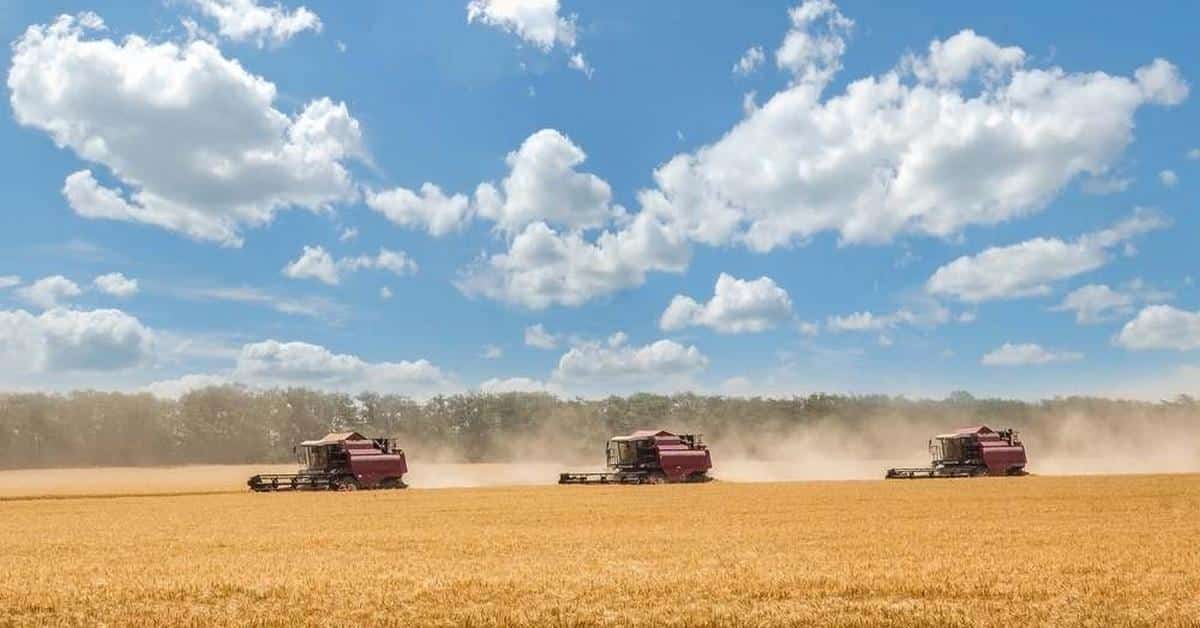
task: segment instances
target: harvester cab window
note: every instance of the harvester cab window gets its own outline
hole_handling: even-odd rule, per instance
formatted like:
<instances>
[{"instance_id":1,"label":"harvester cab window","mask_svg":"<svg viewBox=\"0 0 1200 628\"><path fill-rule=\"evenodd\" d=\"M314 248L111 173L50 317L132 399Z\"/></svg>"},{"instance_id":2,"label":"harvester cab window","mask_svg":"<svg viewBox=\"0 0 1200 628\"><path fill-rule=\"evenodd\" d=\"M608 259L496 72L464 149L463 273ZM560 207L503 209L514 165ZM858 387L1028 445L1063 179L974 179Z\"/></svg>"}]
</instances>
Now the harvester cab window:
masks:
<instances>
[{"instance_id":1,"label":"harvester cab window","mask_svg":"<svg viewBox=\"0 0 1200 628\"><path fill-rule=\"evenodd\" d=\"M958 461L964 459L963 443L963 439L957 438L936 438L931 441L930 448L932 460L935 462L946 461Z\"/></svg>"},{"instance_id":2,"label":"harvester cab window","mask_svg":"<svg viewBox=\"0 0 1200 628\"><path fill-rule=\"evenodd\" d=\"M329 457L328 452L328 448L317 446L315 447L304 447L305 457L305 465L308 470L323 470L327 468Z\"/></svg>"},{"instance_id":3,"label":"harvester cab window","mask_svg":"<svg viewBox=\"0 0 1200 628\"><path fill-rule=\"evenodd\" d=\"M610 445L612 453L611 458L613 463L619 465L631 465L635 463L637 458L635 446L635 442L627 441L612 441Z\"/></svg>"}]
</instances>

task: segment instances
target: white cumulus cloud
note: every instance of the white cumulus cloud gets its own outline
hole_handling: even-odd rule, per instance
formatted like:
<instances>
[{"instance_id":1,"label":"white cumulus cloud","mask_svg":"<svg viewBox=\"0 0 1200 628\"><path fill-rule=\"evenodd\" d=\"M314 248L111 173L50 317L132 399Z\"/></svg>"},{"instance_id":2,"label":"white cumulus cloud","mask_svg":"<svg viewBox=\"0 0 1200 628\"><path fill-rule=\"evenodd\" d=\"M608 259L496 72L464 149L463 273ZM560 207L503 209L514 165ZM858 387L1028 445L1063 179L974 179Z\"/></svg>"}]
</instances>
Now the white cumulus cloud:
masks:
<instances>
[{"instance_id":1,"label":"white cumulus cloud","mask_svg":"<svg viewBox=\"0 0 1200 628\"><path fill-rule=\"evenodd\" d=\"M8 289L17 286L21 284L21 280L20 276L14 275L0 275L0 289Z\"/></svg>"},{"instance_id":2,"label":"white cumulus cloud","mask_svg":"<svg viewBox=\"0 0 1200 628\"><path fill-rule=\"evenodd\" d=\"M753 46L745 51L741 58L733 65L732 72L737 75L746 76L757 70L765 61L766 57L765 52L761 46Z\"/></svg>"},{"instance_id":3,"label":"white cumulus cloud","mask_svg":"<svg viewBox=\"0 0 1200 628\"><path fill-rule=\"evenodd\" d=\"M844 243L885 242L904 232L948 238L969 226L999 223L1040 211L1075 177L1107 174L1133 138L1134 115L1143 105L1177 105L1189 91L1174 64L1158 58L1128 77L1096 72L1072 73L1056 67L1031 67L1020 48L1002 46L969 30L931 44L923 55L909 55L882 75L851 79L842 93L824 96L825 82L838 70L849 22L829 0L814 0L793 9L793 27L776 55L778 64L797 71L796 81L761 104L747 109L746 117L714 143L670 159L653 173L657 189L641 193L642 207L682 230L693 240L718 245L741 242L758 252L801 243L817 233L834 230Z\"/></svg>"},{"instance_id":4,"label":"white cumulus cloud","mask_svg":"<svg viewBox=\"0 0 1200 628\"><path fill-rule=\"evenodd\" d=\"M568 66L573 70L577 70L592 78L592 68L575 47L578 28L578 17L574 12L565 16L559 13L558 0L470 0L467 5L467 24L478 22L517 36L543 53L547 53L556 47L564 49L568 55Z\"/></svg>"},{"instance_id":5,"label":"white cumulus cloud","mask_svg":"<svg viewBox=\"0 0 1200 628\"><path fill-rule=\"evenodd\" d=\"M983 72L983 78L990 81L1002 80L1006 74L1022 66L1027 58L1024 51L1018 47L1001 47L989 39L978 35L973 30L967 29L945 41L932 41L925 57L911 56L906 58L905 63L915 76L924 82L940 85L954 85L969 79L977 72Z\"/></svg>"},{"instance_id":6,"label":"white cumulus cloud","mask_svg":"<svg viewBox=\"0 0 1200 628\"><path fill-rule=\"evenodd\" d=\"M641 285L649 271L682 272L690 260L690 248L683 233L646 212L630 217L623 208L611 202L611 188L602 178L575 170L587 156L581 149L556 130L544 129L529 136L518 149L508 155L509 175L498 184L480 183L475 193L476 215L494 222L497 230L508 236L508 251L484 256L461 272L456 284L464 294L488 298L540 310L554 305L575 306L620 290Z\"/></svg>"},{"instance_id":7,"label":"white cumulus cloud","mask_svg":"<svg viewBox=\"0 0 1200 628\"><path fill-rule=\"evenodd\" d=\"M366 268L383 270L399 276L414 274L418 271L418 265L405 252L381 248L376 256L361 255L356 257L339 259L339 266L347 271L351 272Z\"/></svg>"},{"instance_id":8,"label":"white cumulus cloud","mask_svg":"<svg viewBox=\"0 0 1200 628\"><path fill-rule=\"evenodd\" d=\"M569 52L569 67L591 76L591 69L584 59L581 52L576 51L577 14L561 15L559 0L471 0L467 6L467 23L481 23L515 35L544 53L549 52L557 46Z\"/></svg>"},{"instance_id":9,"label":"white cumulus cloud","mask_svg":"<svg viewBox=\"0 0 1200 628\"><path fill-rule=\"evenodd\" d=\"M62 191L73 210L81 216L145 223L230 247L243 244L242 227L267 224L282 208L299 207L315 211L357 196L351 176L343 162L352 158L366 158L361 129L344 104L324 98L313 100L292 116L273 108L277 87L264 78L248 73L239 62L224 57L218 48L202 40L154 43L134 34L119 42L92 36L105 26L95 13L61 17L50 24L30 26L13 45L8 84L12 109L17 123L45 131L59 147L68 148L86 161L106 168L114 185L106 184L89 168L68 175Z\"/></svg>"},{"instance_id":10,"label":"white cumulus cloud","mask_svg":"<svg viewBox=\"0 0 1200 628\"><path fill-rule=\"evenodd\" d=\"M1054 282L1097 269L1108 263L1109 249L1139 234L1165 227L1169 222L1151 211L1139 210L1131 217L1107 229L1086 234L1069 243L1057 238L1036 238L1012 245L991 247L976 255L960 257L936 270L925 285L929 293L953 296L966 302L976 302L1044 295L1049 293Z\"/></svg>"},{"instance_id":11,"label":"white cumulus cloud","mask_svg":"<svg viewBox=\"0 0 1200 628\"><path fill-rule=\"evenodd\" d=\"M846 49L846 38L855 23L841 13L835 3L830 0L807 0L788 11L792 25L775 54L777 66L791 72L796 82L817 88L818 93L841 68L840 60Z\"/></svg>"},{"instance_id":12,"label":"white cumulus cloud","mask_svg":"<svg viewBox=\"0 0 1200 628\"><path fill-rule=\"evenodd\" d=\"M1080 287L1067 295L1061 304L1052 309L1059 311L1075 311L1077 323L1088 324L1100 322L1116 314L1127 311L1132 307L1133 299L1130 295L1113 290L1109 286L1101 284L1091 284Z\"/></svg>"},{"instance_id":13,"label":"white cumulus cloud","mask_svg":"<svg viewBox=\"0 0 1200 628\"><path fill-rule=\"evenodd\" d=\"M543 222L532 223L513 239L507 252L491 255L464 271L457 284L465 294L481 296L534 309L543 309L553 305L578 306L590 300L624 289L641 285L649 271L682 272L690 261L690 250L682 236L649 216L640 213L624 229L603 231L591 241L578 232L559 233Z\"/></svg>"},{"instance_id":14,"label":"white cumulus cloud","mask_svg":"<svg viewBox=\"0 0 1200 628\"><path fill-rule=\"evenodd\" d=\"M459 230L464 227L471 217L471 208L468 198L460 193L447 197L439 187L427 182L421 186L419 194L405 188L399 187L376 192L368 192L365 199L367 205L372 209L382 214L393 223L407 228L423 228L432 236L442 236Z\"/></svg>"},{"instance_id":15,"label":"white cumulus cloud","mask_svg":"<svg viewBox=\"0 0 1200 628\"><path fill-rule=\"evenodd\" d=\"M0 311L0 352L6 369L24 373L50 373L70 371L115 371L144 364L152 359L156 335L136 318L119 310L105 309L85 311L55 308L36 316L23 310Z\"/></svg>"},{"instance_id":16,"label":"white cumulus cloud","mask_svg":"<svg viewBox=\"0 0 1200 628\"><path fill-rule=\"evenodd\" d=\"M568 59L568 67L581 72L591 79L594 73L594 68L587 62L584 56L581 52L574 52Z\"/></svg>"},{"instance_id":17,"label":"white cumulus cloud","mask_svg":"<svg viewBox=\"0 0 1200 628\"><path fill-rule=\"evenodd\" d=\"M1166 187L1173 187L1177 185L1179 181L1178 175L1172 170L1166 169L1168 170L1162 170L1159 174L1159 179L1162 185Z\"/></svg>"},{"instance_id":18,"label":"white cumulus cloud","mask_svg":"<svg viewBox=\"0 0 1200 628\"><path fill-rule=\"evenodd\" d=\"M1077 323L1082 324L1093 324L1110 320L1116 316L1129 313L1135 304L1141 302L1159 302L1169 300L1175 296L1169 292L1148 287L1143 280L1138 279L1128 282L1116 290L1104 284L1089 284L1074 290L1065 296L1062 302L1050 310L1055 311L1071 311L1075 313Z\"/></svg>"},{"instance_id":19,"label":"white cumulus cloud","mask_svg":"<svg viewBox=\"0 0 1200 628\"><path fill-rule=\"evenodd\" d=\"M1152 305L1142 309L1134 319L1125 324L1116 339L1117 344L1130 350L1167 350L1186 351L1200 349L1200 313L1180 309L1167 305Z\"/></svg>"},{"instance_id":20,"label":"white cumulus cloud","mask_svg":"<svg viewBox=\"0 0 1200 628\"><path fill-rule=\"evenodd\" d=\"M508 154L506 162L510 169L509 175L498 185L483 183L476 190L475 199L479 215L495 222L498 228L508 233L515 233L536 221L572 229L582 229L602 226L624 211L611 204L612 191L608 183L596 175L575 171L586 159L584 151L561 133L552 129L542 129L527 137L518 149Z\"/></svg>"},{"instance_id":21,"label":"white cumulus cloud","mask_svg":"<svg viewBox=\"0 0 1200 628\"><path fill-rule=\"evenodd\" d=\"M320 32L323 26L319 16L303 5L289 12L279 4L265 6L257 0L190 0L191 4L203 14L217 22L219 32L222 36L235 41L254 41L260 48L268 43L278 45L307 30Z\"/></svg>"},{"instance_id":22,"label":"white cumulus cloud","mask_svg":"<svg viewBox=\"0 0 1200 628\"><path fill-rule=\"evenodd\" d=\"M453 379L427 360L391 362L368 362L354 355L334 353L322 346L303 342L283 342L268 340L242 346L232 378L236 380L258 385L275 386L305 386L333 390L370 390L385 393L409 394L424 397L450 390L455 386Z\"/></svg>"},{"instance_id":23,"label":"white cumulus cloud","mask_svg":"<svg viewBox=\"0 0 1200 628\"><path fill-rule=\"evenodd\" d=\"M877 315L866 310L845 315L830 316L826 322L826 328L835 331L848 331L855 332L880 330L894 326L896 319L890 315Z\"/></svg>"},{"instance_id":24,"label":"white cumulus cloud","mask_svg":"<svg viewBox=\"0 0 1200 628\"><path fill-rule=\"evenodd\" d=\"M324 248L319 246L304 246L301 256L297 259L287 264L282 271L284 275L295 279L306 278L316 279L330 285L337 285L340 281L340 277L338 267L333 258Z\"/></svg>"},{"instance_id":25,"label":"white cumulus cloud","mask_svg":"<svg viewBox=\"0 0 1200 628\"><path fill-rule=\"evenodd\" d=\"M1045 364L1054 362L1075 361L1082 359L1083 354L1075 352L1055 352L1049 351L1037 344L1029 343L1021 344L1006 343L1000 347L984 355L981 360L982 365L993 366L1016 366Z\"/></svg>"},{"instance_id":26,"label":"white cumulus cloud","mask_svg":"<svg viewBox=\"0 0 1200 628\"><path fill-rule=\"evenodd\" d=\"M138 293L139 289L139 285L137 279L129 279L119 272L115 272L97 276L93 281L93 285L98 289L107 294L118 297L129 297Z\"/></svg>"},{"instance_id":27,"label":"white cumulus cloud","mask_svg":"<svg viewBox=\"0 0 1200 628\"><path fill-rule=\"evenodd\" d=\"M836 332L857 332L880 331L896 328L902 325L931 327L941 325L950 321L952 315L948 309L936 303L930 303L918 309L901 308L892 313L876 314L869 311L860 311L845 315L828 316L825 326L828 330Z\"/></svg>"},{"instance_id":28,"label":"white cumulus cloud","mask_svg":"<svg viewBox=\"0 0 1200 628\"><path fill-rule=\"evenodd\" d=\"M17 290L17 295L26 301L43 309L51 309L59 306L62 301L78 296L83 293L80 287L73 281L61 275L55 275L42 278L27 286L22 287Z\"/></svg>"},{"instance_id":29,"label":"white cumulus cloud","mask_svg":"<svg viewBox=\"0 0 1200 628\"><path fill-rule=\"evenodd\" d=\"M514 34L544 51L548 51L558 44L572 48L575 44L576 27L574 16L564 17L559 15L559 0L472 0L467 6L468 22L478 22L501 29Z\"/></svg>"},{"instance_id":30,"label":"white cumulus cloud","mask_svg":"<svg viewBox=\"0 0 1200 628\"><path fill-rule=\"evenodd\" d=\"M135 366L150 359L155 335L134 317L119 310L107 309L84 311L53 309L39 316L39 323L45 338L45 365L48 370L111 370Z\"/></svg>"},{"instance_id":31,"label":"white cumulus cloud","mask_svg":"<svg viewBox=\"0 0 1200 628\"><path fill-rule=\"evenodd\" d=\"M660 340L644 346L630 346L624 333L617 333L605 343L595 342L581 343L567 351L560 359L553 376L557 380L580 383L598 383L629 382L649 385L655 379L687 375L707 367L709 359L694 346L685 346L670 340Z\"/></svg>"},{"instance_id":32,"label":"white cumulus cloud","mask_svg":"<svg viewBox=\"0 0 1200 628\"><path fill-rule=\"evenodd\" d=\"M528 346L546 350L551 350L557 348L559 341L558 335L553 334L546 330L542 324L540 323L524 328L524 343Z\"/></svg>"},{"instance_id":33,"label":"white cumulus cloud","mask_svg":"<svg viewBox=\"0 0 1200 628\"><path fill-rule=\"evenodd\" d=\"M692 326L705 326L722 333L733 334L765 331L789 319L792 314L792 302L787 292L766 276L753 280L738 279L722 272L717 279L712 299L703 304L683 295L676 295L660 317L660 328L670 331Z\"/></svg>"},{"instance_id":34,"label":"white cumulus cloud","mask_svg":"<svg viewBox=\"0 0 1200 628\"><path fill-rule=\"evenodd\" d=\"M393 251L382 247L376 256L361 255L354 257L345 257L335 261L330 253L322 247L318 246L304 246L301 256L284 267L282 273L290 278L299 279L307 278L316 279L329 285L338 285L345 274L352 273L362 269L377 269L389 271L399 276L417 273L418 265L402 251Z\"/></svg>"}]
</instances>

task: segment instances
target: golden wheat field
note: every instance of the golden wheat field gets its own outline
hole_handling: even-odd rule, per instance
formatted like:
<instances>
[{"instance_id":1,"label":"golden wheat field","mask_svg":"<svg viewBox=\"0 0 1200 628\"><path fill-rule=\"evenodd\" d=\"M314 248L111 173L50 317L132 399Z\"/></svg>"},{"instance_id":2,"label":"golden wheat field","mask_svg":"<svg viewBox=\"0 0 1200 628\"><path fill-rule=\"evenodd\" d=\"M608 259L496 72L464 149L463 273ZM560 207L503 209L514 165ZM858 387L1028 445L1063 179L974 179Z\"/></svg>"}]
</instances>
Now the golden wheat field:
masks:
<instances>
[{"instance_id":1,"label":"golden wheat field","mask_svg":"<svg viewBox=\"0 0 1200 628\"><path fill-rule=\"evenodd\" d=\"M1013 626L1018 625L1200 625L1200 474L947 480L585 487L533 486L342 493L196 495L30 499L8 497L0 505L0 625L112 625L186 624L478 626L562 625L566 626L885 625Z\"/></svg>"}]
</instances>

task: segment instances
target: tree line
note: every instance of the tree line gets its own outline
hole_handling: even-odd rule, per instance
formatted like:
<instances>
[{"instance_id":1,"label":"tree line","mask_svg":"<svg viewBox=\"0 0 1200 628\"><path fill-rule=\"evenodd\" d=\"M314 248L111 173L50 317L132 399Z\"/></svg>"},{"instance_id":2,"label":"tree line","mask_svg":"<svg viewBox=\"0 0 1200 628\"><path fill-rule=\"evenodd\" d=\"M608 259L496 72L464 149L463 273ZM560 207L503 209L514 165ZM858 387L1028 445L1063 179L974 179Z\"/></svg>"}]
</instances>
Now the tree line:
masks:
<instances>
[{"instance_id":1,"label":"tree line","mask_svg":"<svg viewBox=\"0 0 1200 628\"><path fill-rule=\"evenodd\" d=\"M736 444L745 455L768 451L777 437L810 429L839 430L840 438L868 453L886 452L899 426L914 427L923 435L976 423L1015 427L1049 442L1071 440L1070 432L1088 431L1086 438L1136 438L1149 447L1165 427L1195 441L1200 422L1200 402L1187 396L1156 403L1075 397L1030 402L1000 399L978 399L962 391L940 400L871 395L856 396L821 394L783 398L745 398L691 394L614 396L597 400L565 399L537 393L463 394L434 397L422 402L403 396L366 392L354 395L297 388L262 390L225 386L193 391L174 401L150 395L87 391L62 394L0 394L0 468L288 462L295 443L334 431L358 431L368 436L392 436L411 452L419 448L427 458L464 461L597 459L607 437L645 427L702 432L709 442Z\"/></svg>"}]
</instances>

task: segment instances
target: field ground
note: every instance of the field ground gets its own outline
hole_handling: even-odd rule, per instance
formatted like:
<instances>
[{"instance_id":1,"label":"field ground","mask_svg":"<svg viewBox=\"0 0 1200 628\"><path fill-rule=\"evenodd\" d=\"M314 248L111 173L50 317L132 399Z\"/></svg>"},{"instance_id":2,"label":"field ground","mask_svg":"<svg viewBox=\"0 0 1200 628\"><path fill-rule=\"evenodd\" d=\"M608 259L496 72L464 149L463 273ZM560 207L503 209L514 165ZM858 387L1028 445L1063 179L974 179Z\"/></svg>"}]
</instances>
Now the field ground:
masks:
<instances>
[{"instance_id":1,"label":"field ground","mask_svg":"<svg viewBox=\"0 0 1200 628\"><path fill-rule=\"evenodd\" d=\"M130 467L0 470L0 501L12 498L186 494L244 492L248 477L258 473L289 473L297 471L297 464L195 465L171 467ZM522 464L489 463L485 464L424 463L405 476L406 483L421 488L474 487L506 485L553 484L563 467L557 464L526 463Z\"/></svg>"},{"instance_id":2,"label":"field ground","mask_svg":"<svg viewBox=\"0 0 1200 628\"><path fill-rule=\"evenodd\" d=\"M595 487L538 486L311 494L226 494L138 497L33 499L7 498L0 505L0 625L258 624L263 625L664 625L668 626L783 625L1200 625L1200 475L1161 475L832 482Z\"/></svg>"}]
</instances>

